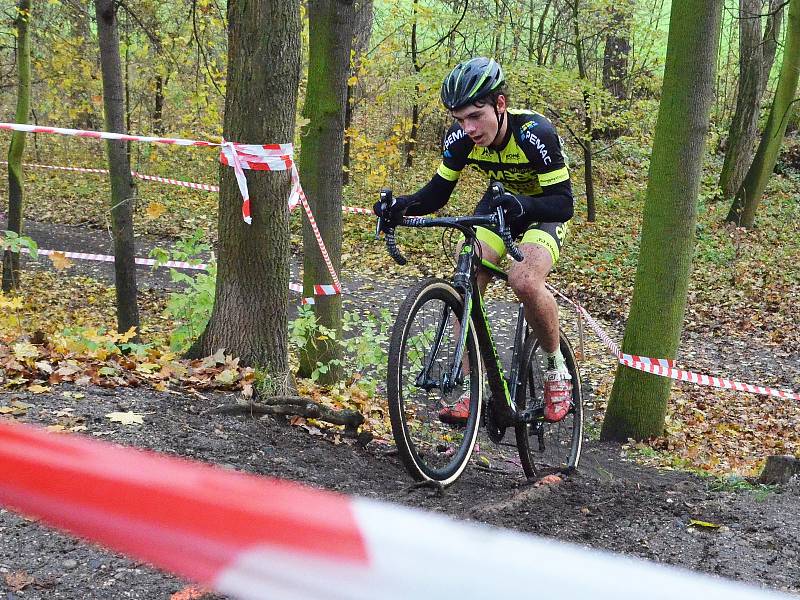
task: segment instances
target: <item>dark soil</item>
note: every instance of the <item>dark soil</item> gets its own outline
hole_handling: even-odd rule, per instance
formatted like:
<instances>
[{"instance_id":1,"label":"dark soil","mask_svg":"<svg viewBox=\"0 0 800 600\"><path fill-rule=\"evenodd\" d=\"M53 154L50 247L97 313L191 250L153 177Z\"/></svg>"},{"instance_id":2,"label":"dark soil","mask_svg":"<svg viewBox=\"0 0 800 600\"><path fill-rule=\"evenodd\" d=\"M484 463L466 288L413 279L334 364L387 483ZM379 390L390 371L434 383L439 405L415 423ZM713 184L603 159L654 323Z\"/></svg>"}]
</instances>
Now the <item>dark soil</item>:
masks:
<instances>
[{"instance_id":1,"label":"dark soil","mask_svg":"<svg viewBox=\"0 0 800 600\"><path fill-rule=\"evenodd\" d=\"M310 485L445 513L459 519L471 520L633 555L794 592L800 591L800 522L800 486L791 485L768 492L712 490L708 481L683 473L646 468L622 458L619 447L589 442L579 471L553 486L528 486L520 467L496 457L490 470L475 461L460 480L441 495L425 488L411 490L409 477L385 444L370 443L364 448L351 439L338 444L328 437L312 435L279 419L202 414L210 408L233 401L232 396L214 395L203 398L141 389L80 389L85 396L77 400L61 393L76 389L65 385L52 394L2 394L0 400L3 405L15 398L34 405L19 421L43 424L55 423L54 412L68 408L89 430L85 433L102 439L221 464L244 471L295 480ZM115 598L166 599L187 583L147 566L66 536L5 510L0 510L0 573L25 572L34 582L22 591L6 593L5 599L24 598ZM111 424L105 413L130 410L146 414L144 426ZM690 518L722 525L718 530L690 527Z\"/></svg>"},{"instance_id":2,"label":"dark soil","mask_svg":"<svg viewBox=\"0 0 800 600\"><path fill-rule=\"evenodd\" d=\"M219 464L253 473L275 476L337 491L445 513L459 519L475 521L618 552L796 593L800 591L800 484L794 483L768 490L722 488L691 474L647 468L625 458L619 447L588 440L579 471L550 486L531 486L525 479L511 446L492 447L482 439L481 454L491 457L489 468L475 459L458 483L439 495L428 489L410 489L411 481L388 445L374 442L362 446L354 440L340 441L288 425L284 418L237 416L205 413L214 407L235 402L233 395L191 395L125 388L111 390L60 386L45 394L0 392L0 406L17 399L33 405L18 421L48 425L57 422L55 412L70 408L76 422L88 427L82 435ZM6 510L0 510L0 597L4 599L166 599L188 584L153 568L74 539ZM108 421L106 413L129 410L146 414L144 425L125 426ZM34 580L22 590L13 590L4 576L22 572ZM691 519L719 524L717 529L691 527ZM43 235L41 247L73 249L51 243ZM75 390L85 395L78 399L63 394ZM345 285L351 291L361 286L357 281ZM82 251L93 251L84 240ZM509 308L501 302L495 308Z\"/></svg>"}]
</instances>

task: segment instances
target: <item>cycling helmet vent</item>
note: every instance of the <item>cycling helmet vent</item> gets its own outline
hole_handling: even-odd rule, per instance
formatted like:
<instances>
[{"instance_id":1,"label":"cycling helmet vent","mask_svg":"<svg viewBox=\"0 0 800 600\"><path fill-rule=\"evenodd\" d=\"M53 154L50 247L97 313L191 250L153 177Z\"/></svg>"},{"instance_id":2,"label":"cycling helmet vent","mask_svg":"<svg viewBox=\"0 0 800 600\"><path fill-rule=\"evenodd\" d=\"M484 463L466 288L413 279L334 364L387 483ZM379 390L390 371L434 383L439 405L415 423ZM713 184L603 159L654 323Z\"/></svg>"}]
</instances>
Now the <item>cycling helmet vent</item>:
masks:
<instances>
[{"instance_id":1,"label":"cycling helmet vent","mask_svg":"<svg viewBox=\"0 0 800 600\"><path fill-rule=\"evenodd\" d=\"M502 86L504 82L504 76L501 67L495 60L483 57L478 57L460 63L450 72L443 82L441 90L441 101L448 109L453 110L472 104Z\"/></svg>"}]
</instances>

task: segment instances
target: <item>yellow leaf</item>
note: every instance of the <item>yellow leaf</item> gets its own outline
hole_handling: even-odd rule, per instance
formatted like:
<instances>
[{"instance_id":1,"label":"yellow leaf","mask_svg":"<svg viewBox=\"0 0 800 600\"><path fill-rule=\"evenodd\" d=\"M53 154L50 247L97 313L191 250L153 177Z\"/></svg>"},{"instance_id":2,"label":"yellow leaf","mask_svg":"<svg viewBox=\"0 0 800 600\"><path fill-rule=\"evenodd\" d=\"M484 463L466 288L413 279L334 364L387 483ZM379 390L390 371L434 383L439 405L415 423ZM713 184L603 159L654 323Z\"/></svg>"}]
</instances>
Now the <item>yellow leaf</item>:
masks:
<instances>
[{"instance_id":1,"label":"yellow leaf","mask_svg":"<svg viewBox=\"0 0 800 600\"><path fill-rule=\"evenodd\" d=\"M43 386L36 384L31 386L27 389L31 392L36 394L43 393L50 391L51 388L48 386Z\"/></svg>"},{"instance_id":2,"label":"yellow leaf","mask_svg":"<svg viewBox=\"0 0 800 600\"><path fill-rule=\"evenodd\" d=\"M356 85L358 81L358 77L354 75L350 77L347 81L347 85L351 87Z\"/></svg>"},{"instance_id":3,"label":"yellow leaf","mask_svg":"<svg viewBox=\"0 0 800 600\"><path fill-rule=\"evenodd\" d=\"M215 376L215 381L216 381L224 385L229 385L235 382L237 378L237 372L231 369L225 369L220 373Z\"/></svg>"},{"instance_id":4,"label":"yellow leaf","mask_svg":"<svg viewBox=\"0 0 800 600\"><path fill-rule=\"evenodd\" d=\"M701 521L702 520L691 519L689 524L690 526L701 527L706 528L717 529L721 527L721 525L709 522Z\"/></svg>"},{"instance_id":5,"label":"yellow leaf","mask_svg":"<svg viewBox=\"0 0 800 600\"><path fill-rule=\"evenodd\" d=\"M130 411L126 412L114 412L104 415L113 422L118 422L124 425L143 424L143 415Z\"/></svg>"},{"instance_id":6,"label":"yellow leaf","mask_svg":"<svg viewBox=\"0 0 800 600\"><path fill-rule=\"evenodd\" d=\"M147 217L151 219L156 219L166 212L166 206L162 204L157 202L151 201L147 207L145 212Z\"/></svg>"},{"instance_id":7,"label":"yellow leaf","mask_svg":"<svg viewBox=\"0 0 800 600\"><path fill-rule=\"evenodd\" d=\"M39 356L39 350L32 344L28 342L22 342L14 344L13 349L15 357L19 360L23 361L27 358L35 358Z\"/></svg>"},{"instance_id":8,"label":"yellow leaf","mask_svg":"<svg viewBox=\"0 0 800 600\"><path fill-rule=\"evenodd\" d=\"M72 266L73 262L68 258L67 258L63 252L52 252L49 257L54 267L58 270L64 270Z\"/></svg>"},{"instance_id":9,"label":"yellow leaf","mask_svg":"<svg viewBox=\"0 0 800 600\"><path fill-rule=\"evenodd\" d=\"M129 341L135 337L137 332L135 326L131 326L125 333L118 334L117 338L120 343L125 343Z\"/></svg>"}]
</instances>

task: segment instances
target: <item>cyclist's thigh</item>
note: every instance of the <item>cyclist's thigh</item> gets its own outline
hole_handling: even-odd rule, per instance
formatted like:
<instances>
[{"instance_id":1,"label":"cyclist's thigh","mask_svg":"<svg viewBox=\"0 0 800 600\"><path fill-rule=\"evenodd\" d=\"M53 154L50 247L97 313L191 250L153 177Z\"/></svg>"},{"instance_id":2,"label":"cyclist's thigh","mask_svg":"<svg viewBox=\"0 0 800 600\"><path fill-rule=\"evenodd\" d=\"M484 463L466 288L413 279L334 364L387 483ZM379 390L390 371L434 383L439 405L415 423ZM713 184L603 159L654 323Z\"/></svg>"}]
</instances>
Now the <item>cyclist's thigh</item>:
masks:
<instances>
[{"instance_id":1,"label":"cyclist's thigh","mask_svg":"<svg viewBox=\"0 0 800 600\"><path fill-rule=\"evenodd\" d=\"M560 252L568 232L568 223L549 222L547 223L536 223L529 227L522 237L521 244L535 244L541 246L546 249L552 261L552 265L556 264L560 255Z\"/></svg>"},{"instance_id":2,"label":"cyclist's thigh","mask_svg":"<svg viewBox=\"0 0 800 600\"><path fill-rule=\"evenodd\" d=\"M567 223L536 223L527 229L520 242L520 249L526 259L521 263L512 267L512 271L517 271L516 275L519 275L521 270L538 279L544 279L558 260L563 242L566 238L567 230Z\"/></svg>"}]
</instances>

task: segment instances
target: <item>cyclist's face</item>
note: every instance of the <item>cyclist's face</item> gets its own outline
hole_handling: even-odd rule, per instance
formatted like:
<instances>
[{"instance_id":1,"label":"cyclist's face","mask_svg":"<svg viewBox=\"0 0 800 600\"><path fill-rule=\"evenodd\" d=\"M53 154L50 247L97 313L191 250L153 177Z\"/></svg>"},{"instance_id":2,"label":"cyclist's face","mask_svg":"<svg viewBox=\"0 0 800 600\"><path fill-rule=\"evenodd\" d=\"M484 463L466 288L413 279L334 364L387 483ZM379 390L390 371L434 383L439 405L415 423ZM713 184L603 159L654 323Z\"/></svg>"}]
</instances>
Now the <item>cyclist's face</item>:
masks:
<instances>
[{"instance_id":1,"label":"cyclist's face","mask_svg":"<svg viewBox=\"0 0 800 600\"><path fill-rule=\"evenodd\" d=\"M491 145L498 136L498 120L493 106L488 103L482 106L472 105L451 111L451 114L470 138L474 141L477 146L485 147ZM506 108L505 96L498 96L497 107L498 113L504 112Z\"/></svg>"}]
</instances>

